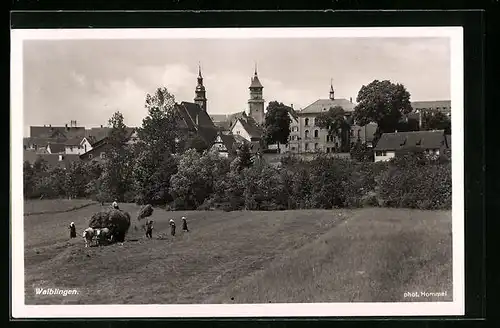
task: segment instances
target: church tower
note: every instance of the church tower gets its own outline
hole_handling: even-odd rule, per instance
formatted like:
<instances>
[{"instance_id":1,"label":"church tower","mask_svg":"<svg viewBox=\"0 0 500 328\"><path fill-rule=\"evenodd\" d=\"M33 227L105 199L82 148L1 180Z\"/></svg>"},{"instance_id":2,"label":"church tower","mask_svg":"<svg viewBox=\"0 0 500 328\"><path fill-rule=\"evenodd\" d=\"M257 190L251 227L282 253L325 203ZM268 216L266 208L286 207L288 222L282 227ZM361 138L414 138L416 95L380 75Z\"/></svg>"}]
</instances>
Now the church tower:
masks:
<instances>
[{"instance_id":1,"label":"church tower","mask_svg":"<svg viewBox=\"0 0 500 328\"><path fill-rule=\"evenodd\" d=\"M329 94L329 99L331 100L335 100L334 95L333 81L331 79L331 86Z\"/></svg>"},{"instance_id":2,"label":"church tower","mask_svg":"<svg viewBox=\"0 0 500 328\"><path fill-rule=\"evenodd\" d=\"M197 79L198 83L195 90L195 95L194 102L200 106L206 113L207 110L207 101L205 88L203 84L203 79L201 71L201 67L199 65L199 74Z\"/></svg>"},{"instance_id":3,"label":"church tower","mask_svg":"<svg viewBox=\"0 0 500 328\"><path fill-rule=\"evenodd\" d=\"M250 92L250 98L248 101L249 111L249 115L259 124L263 125L265 120L264 109L264 104L265 100L263 98L263 87L258 78L257 67L255 67L254 75L251 80L251 83L249 88Z\"/></svg>"}]
</instances>

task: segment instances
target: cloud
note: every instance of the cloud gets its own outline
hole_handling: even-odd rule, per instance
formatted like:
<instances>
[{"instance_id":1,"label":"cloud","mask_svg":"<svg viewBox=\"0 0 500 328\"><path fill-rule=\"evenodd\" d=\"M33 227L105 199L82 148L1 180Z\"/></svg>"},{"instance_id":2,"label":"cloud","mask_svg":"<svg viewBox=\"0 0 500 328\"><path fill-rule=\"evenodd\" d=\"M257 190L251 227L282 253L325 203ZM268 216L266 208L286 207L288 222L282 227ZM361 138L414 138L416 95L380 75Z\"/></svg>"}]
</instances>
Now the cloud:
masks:
<instances>
[{"instance_id":1,"label":"cloud","mask_svg":"<svg viewBox=\"0 0 500 328\"><path fill-rule=\"evenodd\" d=\"M84 87L87 85L87 81L85 76L82 74L80 74L73 70L72 72L71 70L71 78L76 82L78 86L83 87Z\"/></svg>"}]
</instances>

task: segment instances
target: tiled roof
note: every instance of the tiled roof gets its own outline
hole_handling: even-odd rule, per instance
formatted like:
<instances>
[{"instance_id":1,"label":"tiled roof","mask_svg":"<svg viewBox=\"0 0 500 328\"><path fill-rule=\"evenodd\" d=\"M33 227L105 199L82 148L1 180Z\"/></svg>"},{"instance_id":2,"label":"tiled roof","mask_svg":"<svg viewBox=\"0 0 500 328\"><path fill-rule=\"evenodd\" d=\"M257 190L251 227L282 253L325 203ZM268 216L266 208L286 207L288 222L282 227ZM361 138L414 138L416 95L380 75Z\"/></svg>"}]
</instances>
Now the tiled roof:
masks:
<instances>
[{"instance_id":1,"label":"tiled roof","mask_svg":"<svg viewBox=\"0 0 500 328\"><path fill-rule=\"evenodd\" d=\"M86 132L86 136L88 137L92 137L94 141L95 142L96 142L103 139L108 136L108 135L111 130L111 128L107 127L103 127L99 128L95 128L87 129Z\"/></svg>"},{"instance_id":2,"label":"tiled roof","mask_svg":"<svg viewBox=\"0 0 500 328\"><path fill-rule=\"evenodd\" d=\"M233 123L231 128L235 125L238 120L242 125L251 138L262 138L264 133L263 129L253 118L249 116L244 112L240 113L236 113L240 115L235 115L236 119Z\"/></svg>"},{"instance_id":3,"label":"tiled roof","mask_svg":"<svg viewBox=\"0 0 500 328\"><path fill-rule=\"evenodd\" d=\"M287 108L291 116L296 120L298 120L298 114L292 107L288 106L287 107Z\"/></svg>"},{"instance_id":4,"label":"tiled roof","mask_svg":"<svg viewBox=\"0 0 500 328\"><path fill-rule=\"evenodd\" d=\"M335 100L327 99L318 99L318 100L309 105L300 111L301 114L312 113L321 113L327 111L331 108L338 106L342 107L346 112L350 112L354 111L355 104L346 99L333 99Z\"/></svg>"},{"instance_id":5,"label":"tiled roof","mask_svg":"<svg viewBox=\"0 0 500 328\"><path fill-rule=\"evenodd\" d=\"M212 121L210 117L198 104L187 102L181 102L180 104L176 104L177 111L181 116L186 124L188 129L197 130L199 136L203 138L207 144L212 144L213 141L217 134L218 130Z\"/></svg>"},{"instance_id":6,"label":"tiled roof","mask_svg":"<svg viewBox=\"0 0 500 328\"><path fill-rule=\"evenodd\" d=\"M81 142L83 138L77 137L70 139L65 142L64 144L67 146L76 146L80 145Z\"/></svg>"},{"instance_id":7,"label":"tiled roof","mask_svg":"<svg viewBox=\"0 0 500 328\"><path fill-rule=\"evenodd\" d=\"M411 102L412 108L415 109L433 109L450 110L451 108L451 101L449 100L440 100L436 101L417 101Z\"/></svg>"},{"instance_id":8,"label":"tiled roof","mask_svg":"<svg viewBox=\"0 0 500 328\"><path fill-rule=\"evenodd\" d=\"M251 79L251 83L250 88L263 88L263 87L259 79L258 80L258 76L255 74L253 78Z\"/></svg>"},{"instance_id":9,"label":"tiled roof","mask_svg":"<svg viewBox=\"0 0 500 328\"><path fill-rule=\"evenodd\" d=\"M30 136L33 137L51 138L52 137L63 136L68 139L75 137L81 137L85 136L85 127L69 127L53 126L55 127L49 126L30 126Z\"/></svg>"},{"instance_id":10,"label":"tiled roof","mask_svg":"<svg viewBox=\"0 0 500 328\"><path fill-rule=\"evenodd\" d=\"M436 130L434 131L420 131L406 132L384 133L381 137L374 149L377 150L400 150L412 148L429 149L436 149L446 147L445 140L444 130Z\"/></svg>"},{"instance_id":11,"label":"tiled roof","mask_svg":"<svg viewBox=\"0 0 500 328\"><path fill-rule=\"evenodd\" d=\"M79 155L75 154L38 154L32 151L24 151L23 160L33 164L39 156L46 161L48 166L51 167L59 166L60 167L68 167L72 162L79 161ZM60 160L60 156L62 156L62 160Z\"/></svg>"},{"instance_id":12,"label":"tiled roof","mask_svg":"<svg viewBox=\"0 0 500 328\"><path fill-rule=\"evenodd\" d=\"M50 143L64 143L66 139L62 138L49 138L33 137L29 137L27 138L23 138L23 144L27 146L32 145L36 145L39 147L45 147Z\"/></svg>"},{"instance_id":13,"label":"tiled roof","mask_svg":"<svg viewBox=\"0 0 500 328\"><path fill-rule=\"evenodd\" d=\"M233 146L236 141L234 136L232 135L219 134L221 138L224 145L228 151L231 151L233 148Z\"/></svg>"},{"instance_id":14,"label":"tiled roof","mask_svg":"<svg viewBox=\"0 0 500 328\"><path fill-rule=\"evenodd\" d=\"M50 148L50 152L51 154L64 153L65 151L65 144L63 143L49 143Z\"/></svg>"}]
</instances>

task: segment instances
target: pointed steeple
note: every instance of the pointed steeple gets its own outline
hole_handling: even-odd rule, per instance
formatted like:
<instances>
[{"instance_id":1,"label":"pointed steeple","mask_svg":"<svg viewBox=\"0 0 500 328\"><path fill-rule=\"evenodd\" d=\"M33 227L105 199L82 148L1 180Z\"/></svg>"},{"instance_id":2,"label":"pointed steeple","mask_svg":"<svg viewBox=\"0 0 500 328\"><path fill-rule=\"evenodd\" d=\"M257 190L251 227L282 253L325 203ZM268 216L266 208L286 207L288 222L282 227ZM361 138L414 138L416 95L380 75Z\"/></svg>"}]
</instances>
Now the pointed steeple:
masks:
<instances>
[{"instance_id":1,"label":"pointed steeple","mask_svg":"<svg viewBox=\"0 0 500 328\"><path fill-rule=\"evenodd\" d=\"M205 92L205 88L203 84L203 79L201 71L201 65L199 62L198 66L198 70L197 85L195 89L195 96L194 100L205 112L207 109L207 101Z\"/></svg>"},{"instance_id":2,"label":"pointed steeple","mask_svg":"<svg viewBox=\"0 0 500 328\"><path fill-rule=\"evenodd\" d=\"M332 78L331 81L329 96L329 99L333 100L335 99L334 96L333 79Z\"/></svg>"},{"instance_id":3,"label":"pointed steeple","mask_svg":"<svg viewBox=\"0 0 500 328\"><path fill-rule=\"evenodd\" d=\"M259 80L257 72L257 65L255 62L255 66L254 75L252 79L251 77L251 84L249 88L251 89L254 88L258 88L262 89L263 87Z\"/></svg>"}]
</instances>

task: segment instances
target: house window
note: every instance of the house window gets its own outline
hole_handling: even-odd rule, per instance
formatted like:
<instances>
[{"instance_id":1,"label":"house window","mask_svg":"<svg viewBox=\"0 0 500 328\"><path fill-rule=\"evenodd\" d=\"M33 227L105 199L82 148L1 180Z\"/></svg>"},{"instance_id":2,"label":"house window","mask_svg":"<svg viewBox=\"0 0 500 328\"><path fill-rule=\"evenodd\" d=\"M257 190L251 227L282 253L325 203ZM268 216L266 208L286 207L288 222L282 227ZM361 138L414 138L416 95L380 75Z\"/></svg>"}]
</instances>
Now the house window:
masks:
<instances>
[{"instance_id":1,"label":"house window","mask_svg":"<svg viewBox=\"0 0 500 328\"><path fill-rule=\"evenodd\" d=\"M304 148L307 152L309 149L309 144L307 143L306 142Z\"/></svg>"},{"instance_id":2,"label":"house window","mask_svg":"<svg viewBox=\"0 0 500 328\"><path fill-rule=\"evenodd\" d=\"M85 143L84 148L84 152L87 152L87 146Z\"/></svg>"},{"instance_id":3,"label":"house window","mask_svg":"<svg viewBox=\"0 0 500 328\"><path fill-rule=\"evenodd\" d=\"M105 153L106 152L101 152L100 155L101 159L102 159L106 158Z\"/></svg>"},{"instance_id":4,"label":"house window","mask_svg":"<svg viewBox=\"0 0 500 328\"><path fill-rule=\"evenodd\" d=\"M354 131L352 128L350 131L350 136L353 137L354 135Z\"/></svg>"},{"instance_id":5,"label":"house window","mask_svg":"<svg viewBox=\"0 0 500 328\"><path fill-rule=\"evenodd\" d=\"M314 149L317 150L318 148L318 143L315 143L314 145Z\"/></svg>"},{"instance_id":6,"label":"house window","mask_svg":"<svg viewBox=\"0 0 500 328\"><path fill-rule=\"evenodd\" d=\"M309 130L305 130L305 139L309 139Z\"/></svg>"},{"instance_id":7,"label":"house window","mask_svg":"<svg viewBox=\"0 0 500 328\"><path fill-rule=\"evenodd\" d=\"M314 132L314 137L317 138L319 137L319 132L320 131L316 130Z\"/></svg>"},{"instance_id":8,"label":"house window","mask_svg":"<svg viewBox=\"0 0 500 328\"><path fill-rule=\"evenodd\" d=\"M326 150L327 153L330 153L330 147L327 147Z\"/></svg>"},{"instance_id":9,"label":"house window","mask_svg":"<svg viewBox=\"0 0 500 328\"><path fill-rule=\"evenodd\" d=\"M237 134L240 135L240 131L237 131Z\"/></svg>"},{"instance_id":10,"label":"house window","mask_svg":"<svg viewBox=\"0 0 500 328\"><path fill-rule=\"evenodd\" d=\"M309 118L306 118L305 121L305 126L308 126L309 124Z\"/></svg>"},{"instance_id":11,"label":"house window","mask_svg":"<svg viewBox=\"0 0 500 328\"><path fill-rule=\"evenodd\" d=\"M376 156L386 156L387 154L387 152L385 151L376 151Z\"/></svg>"},{"instance_id":12,"label":"house window","mask_svg":"<svg viewBox=\"0 0 500 328\"><path fill-rule=\"evenodd\" d=\"M89 154L88 157L90 159L94 158L93 157L93 154Z\"/></svg>"}]
</instances>

